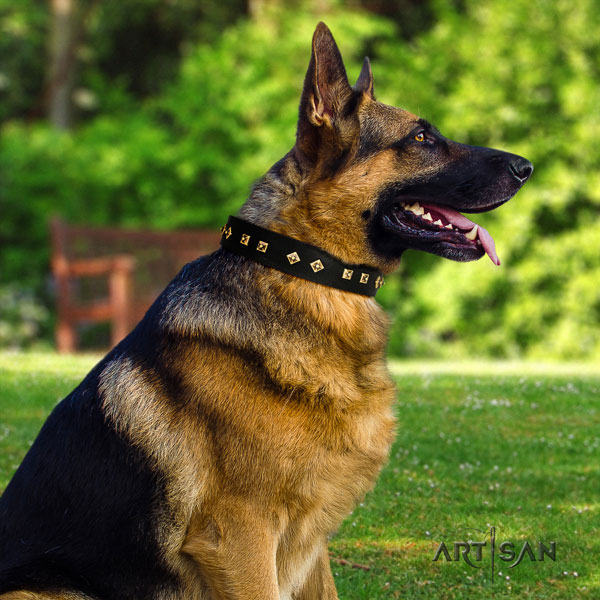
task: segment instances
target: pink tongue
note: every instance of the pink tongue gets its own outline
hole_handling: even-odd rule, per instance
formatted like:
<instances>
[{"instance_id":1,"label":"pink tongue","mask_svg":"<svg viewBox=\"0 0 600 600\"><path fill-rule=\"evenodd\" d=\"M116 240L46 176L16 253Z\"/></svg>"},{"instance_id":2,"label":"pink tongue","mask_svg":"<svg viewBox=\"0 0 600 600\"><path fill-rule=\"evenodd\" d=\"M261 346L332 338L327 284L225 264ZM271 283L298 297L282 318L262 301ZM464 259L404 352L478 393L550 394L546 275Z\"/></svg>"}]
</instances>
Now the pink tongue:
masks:
<instances>
[{"instance_id":1,"label":"pink tongue","mask_svg":"<svg viewBox=\"0 0 600 600\"><path fill-rule=\"evenodd\" d=\"M480 226L478 226L478 237L486 253L490 258L495 265L498 266L500 265L500 260L496 252L494 240L487 230Z\"/></svg>"},{"instance_id":2,"label":"pink tongue","mask_svg":"<svg viewBox=\"0 0 600 600\"><path fill-rule=\"evenodd\" d=\"M476 225L462 214L450 208L432 204L431 209L443 216L446 220L454 226L462 230L470 231ZM494 240L487 230L478 225L478 238L486 253L494 264L498 266L501 264L496 252ZM423 208L427 208L426 204L422 204Z\"/></svg>"}]
</instances>

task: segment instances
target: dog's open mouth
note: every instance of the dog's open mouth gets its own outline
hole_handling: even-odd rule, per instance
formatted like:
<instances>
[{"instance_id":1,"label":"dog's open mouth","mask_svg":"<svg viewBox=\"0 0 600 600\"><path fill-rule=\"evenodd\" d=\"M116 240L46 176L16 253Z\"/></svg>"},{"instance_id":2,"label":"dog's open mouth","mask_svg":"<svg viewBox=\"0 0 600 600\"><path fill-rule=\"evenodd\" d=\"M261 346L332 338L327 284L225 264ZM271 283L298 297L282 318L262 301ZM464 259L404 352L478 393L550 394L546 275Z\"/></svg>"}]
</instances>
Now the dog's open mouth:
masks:
<instances>
[{"instance_id":1,"label":"dog's open mouth","mask_svg":"<svg viewBox=\"0 0 600 600\"><path fill-rule=\"evenodd\" d=\"M501 264L496 252L494 241L487 230L473 222L457 211L448 207L415 201L397 201L386 214L391 225L401 229L404 235L413 235L419 238L431 238L432 242L446 244L460 250L475 252L482 256L485 252L496 266Z\"/></svg>"}]
</instances>

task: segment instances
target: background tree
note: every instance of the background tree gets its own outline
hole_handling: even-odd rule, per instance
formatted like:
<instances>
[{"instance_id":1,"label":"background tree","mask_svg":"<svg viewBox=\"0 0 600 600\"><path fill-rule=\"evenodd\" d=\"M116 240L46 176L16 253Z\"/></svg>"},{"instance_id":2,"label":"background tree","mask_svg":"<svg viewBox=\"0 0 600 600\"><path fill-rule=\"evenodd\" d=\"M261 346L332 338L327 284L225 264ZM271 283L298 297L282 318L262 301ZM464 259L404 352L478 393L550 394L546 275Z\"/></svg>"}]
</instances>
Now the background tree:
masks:
<instances>
[{"instance_id":1,"label":"background tree","mask_svg":"<svg viewBox=\"0 0 600 600\"><path fill-rule=\"evenodd\" d=\"M47 105L48 120L58 129L67 129L71 127L73 119L73 110L72 97L76 79L77 61L77 52L83 34L85 17L81 13L77 0L50 0L50 19L48 77L45 93Z\"/></svg>"}]
</instances>

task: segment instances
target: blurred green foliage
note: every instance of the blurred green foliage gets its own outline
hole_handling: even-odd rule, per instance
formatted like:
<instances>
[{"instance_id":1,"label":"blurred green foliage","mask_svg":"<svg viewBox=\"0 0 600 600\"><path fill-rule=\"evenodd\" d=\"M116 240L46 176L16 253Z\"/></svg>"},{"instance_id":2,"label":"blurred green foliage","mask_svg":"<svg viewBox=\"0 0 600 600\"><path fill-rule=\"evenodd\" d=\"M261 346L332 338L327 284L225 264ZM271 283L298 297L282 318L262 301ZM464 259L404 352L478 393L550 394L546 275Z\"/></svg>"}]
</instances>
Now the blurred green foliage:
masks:
<instances>
[{"instance_id":1,"label":"blurred green foliage","mask_svg":"<svg viewBox=\"0 0 600 600\"><path fill-rule=\"evenodd\" d=\"M339 7L324 16L342 51L350 77L356 77L364 54L371 56L378 100L408 109L434 122L445 135L462 142L496 147L526 156L536 167L531 181L510 204L476 219L495 236L503 266L498 270L486 259L466 265L415 252L407 253L398 272L377 296L394 317L389 350L398 355L578 358L600 358L600 110L600 15L595 0L515 0L509 5L499 0L432 0L428 4L427 27L406 33L388 18ZM107 75L100 60L85 73L86 83L98 101L94 114L73 131L60 133L41 121L7 120L2 126L0 146L0 282L13 281L42 293L48 266L47 217L58 212L69 221L163 227L218 226L243 203L252 182L293 145L298 102L317 16L297 2L293 9L272 13L264 22L242 19L213 37L188 35L176 75L166 78L156 66L160 86L153 88L147 73L133 80ZM119 30L112 21L104 28Z\"/></svg>"},{"instance_id":2,"label":"blurred green foliage","mask_svg":"<svg viewBox=\"0 0 600 600\"><path fill-rule=\"evenodd\" d=\"M48 310L31 292L14 285L0 286L0 348L16 349L35 346L44 332L44 326L48 319Z\"/></svg>"},{"instance_id":3,"label":"blurred green foliage","mask_svg":"<svg viewBox=\"0 0 600 600\"><path fill-rule=\"evenodd\" d=\"M39 60L43 54L47 31L47 9L42 2L27 0L21 3L16 3L11 0L0 0L0 122L12 116L23 116L29 111L33 110L44 78L44 60Z\"/></svg>"}]
</instances>

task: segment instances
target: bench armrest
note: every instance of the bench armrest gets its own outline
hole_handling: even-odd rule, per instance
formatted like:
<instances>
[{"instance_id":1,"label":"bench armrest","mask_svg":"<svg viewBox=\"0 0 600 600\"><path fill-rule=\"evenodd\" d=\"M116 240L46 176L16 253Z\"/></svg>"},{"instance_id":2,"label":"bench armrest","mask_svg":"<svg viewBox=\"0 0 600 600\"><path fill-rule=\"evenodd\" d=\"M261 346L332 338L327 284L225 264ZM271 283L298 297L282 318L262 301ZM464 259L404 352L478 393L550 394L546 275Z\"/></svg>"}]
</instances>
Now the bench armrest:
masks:
<instances>
[{"instance_id":1,"label":"bench armrest","mask_svg":"<svg viewBox=\"0 0 600 600\"><path fill-rule=\"evenodd\" d=\"M135 266L135 257L125 254L105 257L85 259L67 260L62 257L54 258L52 262L52 269L55 275L65 277L94 276L109 274L114 271L127 272L131 273Z\"/></svg>"}]
</instances>

